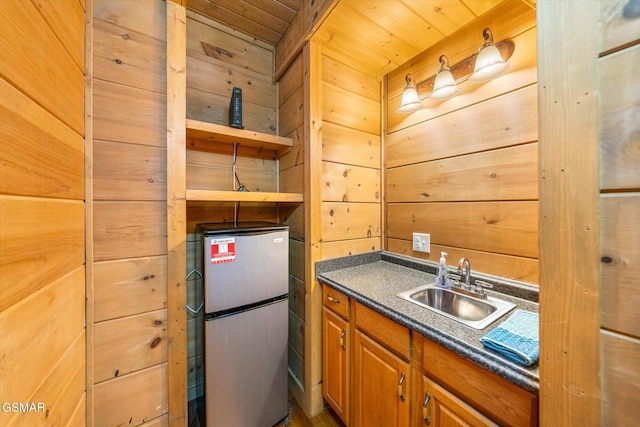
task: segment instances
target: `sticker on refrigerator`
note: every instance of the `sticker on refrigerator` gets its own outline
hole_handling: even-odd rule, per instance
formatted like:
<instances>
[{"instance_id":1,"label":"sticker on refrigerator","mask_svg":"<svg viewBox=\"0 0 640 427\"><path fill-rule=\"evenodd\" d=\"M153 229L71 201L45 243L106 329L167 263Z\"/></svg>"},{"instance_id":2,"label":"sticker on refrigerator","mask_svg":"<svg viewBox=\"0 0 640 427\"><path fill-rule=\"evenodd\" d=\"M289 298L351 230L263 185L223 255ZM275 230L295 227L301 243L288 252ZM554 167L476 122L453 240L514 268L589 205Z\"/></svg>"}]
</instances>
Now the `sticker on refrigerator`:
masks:
<instances>
[{"instance_id":1,"label":"sticker on refrigerator","mask_svg":"<svg viewBox=\"0 0 640 427\"><path fill-rule=\"evenodd\" d=\"M217 264L233 262L235 261L235 238L225 238L221 239L211 239L211 264Z\"/></svg>"}]
</instances>

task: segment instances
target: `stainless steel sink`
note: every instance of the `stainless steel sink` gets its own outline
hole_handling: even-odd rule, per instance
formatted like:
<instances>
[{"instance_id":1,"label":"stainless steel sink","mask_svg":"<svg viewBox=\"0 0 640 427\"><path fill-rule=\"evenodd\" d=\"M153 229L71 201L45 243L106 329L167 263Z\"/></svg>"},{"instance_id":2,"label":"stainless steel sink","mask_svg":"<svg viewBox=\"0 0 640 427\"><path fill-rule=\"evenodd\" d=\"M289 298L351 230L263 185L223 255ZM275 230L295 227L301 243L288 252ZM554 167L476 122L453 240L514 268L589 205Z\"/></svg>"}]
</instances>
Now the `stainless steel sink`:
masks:
<instances>
[{"instance_id":1,"label":"stainless steel sink","mask_svg":"<svg viewBox=\"0 0 640 427\"><path fill-rule=\"evenodd\" d=\"M476 329L483 329L496 320L514 308L515 304L488 296L486 299L480 299L469 296L450 290L438 288L433 283L396 294L397 296L408 301L438 313Z\"/></svg>"}]
</instances>

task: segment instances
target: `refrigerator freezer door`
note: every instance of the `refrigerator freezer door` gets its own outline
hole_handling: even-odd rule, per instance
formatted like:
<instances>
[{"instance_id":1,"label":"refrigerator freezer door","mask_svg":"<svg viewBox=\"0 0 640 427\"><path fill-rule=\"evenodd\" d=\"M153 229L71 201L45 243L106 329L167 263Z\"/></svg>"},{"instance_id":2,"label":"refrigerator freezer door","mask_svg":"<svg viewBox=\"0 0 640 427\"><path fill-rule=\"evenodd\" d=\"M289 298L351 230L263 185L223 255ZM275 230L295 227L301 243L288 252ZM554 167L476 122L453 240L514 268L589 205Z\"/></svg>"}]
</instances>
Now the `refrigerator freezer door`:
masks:
<instances>
[{"instance_id":1,"label":"refrigerator freezer door","mask_svg":"<svg viewBox=\"0 0 640 427\"><path fill-rule=\"evenodd\" d=\"M206 414L208 426L265 427L275 425L288 415L287 369L288 358L287 333L288 311L288 300L281 301L230 316L205 321L206 363Z\"/></svg>"},{"instance_id":2,"label":"refrigerator freezer door","mask_svg":"<svg viewBox=\"0 0 640 427\"><path fill-rule=\"evenodd\" d=\"M204 257L205 287L205 313L212 313L262 301L288 293L288 230L269 231L252 234L218 234L205 237Z\"/></svg>"}]
</instances>

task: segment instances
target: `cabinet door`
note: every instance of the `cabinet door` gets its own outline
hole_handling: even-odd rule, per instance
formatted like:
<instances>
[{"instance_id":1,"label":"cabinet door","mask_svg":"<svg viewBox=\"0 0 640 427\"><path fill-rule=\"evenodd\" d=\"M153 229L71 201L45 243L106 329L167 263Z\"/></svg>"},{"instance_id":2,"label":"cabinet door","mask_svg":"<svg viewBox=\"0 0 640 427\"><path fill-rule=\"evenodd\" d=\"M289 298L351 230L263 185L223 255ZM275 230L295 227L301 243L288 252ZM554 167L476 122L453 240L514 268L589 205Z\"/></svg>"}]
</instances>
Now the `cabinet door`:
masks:
<instances>
[{"instance_id":1,"label":"cabinet door","mask_svg":"<svg viewBox=\"0 0 640 427\"><path fill-rule=\"evenodd\" d=\"M356 330L354 335L353 386L353 404L352 421L354 426L361 427L381 426L390 427L398 426L405 427L409 424L409 416L410 376L409 365L361 332Z\"/></svg>"},{"instance_id":2,"label":"cabinet door","mask_svg":"<svg viewBox=\"0 0 640 427\"><path fill-rule=\"evenodd\" d=\"M476 410L437 383L423 375L423 392L422 394L423 402L420 402L422 409L424 424L433 427L483 426L498 426L496 424Z\"/></svg>"},{"instance_id":3,"label":"cabinet door","mask_svg":"<svg viewBox=\"0 0 640 427\"><path fill-rule=\"evenodd\" d=\"M348 425L349 404L348 385L349 371L348 373L349 359L349 331L347 322L326 308L323 308L323 396L343 422Z\"/></svg>"}]
</instances>

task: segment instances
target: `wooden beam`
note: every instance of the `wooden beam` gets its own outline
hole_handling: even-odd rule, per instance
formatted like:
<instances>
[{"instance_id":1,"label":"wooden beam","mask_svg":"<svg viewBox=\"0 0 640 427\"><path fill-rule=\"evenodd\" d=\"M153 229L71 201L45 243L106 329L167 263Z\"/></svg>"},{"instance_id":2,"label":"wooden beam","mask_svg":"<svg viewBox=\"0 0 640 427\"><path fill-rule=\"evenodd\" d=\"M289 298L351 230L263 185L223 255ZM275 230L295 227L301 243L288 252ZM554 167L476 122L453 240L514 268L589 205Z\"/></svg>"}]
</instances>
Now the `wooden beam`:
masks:
<instances>
[{"instance_id":1,"label":"wooden beam","mask_svg":"<svg viewBox=\"0 0 640 427\"><path fill-rule=\"evenodd\" d=\"M94 426L94 347L95 300L93 222L93 203L87 203L93 200L93 113L93 76L93 1L85 3L85 47L84 56L85 74L85 135L84 151L85 161L85 210L85 325L85 335L86 339L85 352L86 376L85 381L86 390L85 407L85 417L84 421L86 426Z\"/></svg>"},{"instance_id":2,"label":"wooden beam","mask_svg":"<svg viewBox=\"0 0 640 427\"><path fill-rule=\"evenodd\" d=\"M188 422L187 399L187 340L186 307L186 112L186 12L184 7L173 2L167 2L167 135L167 245L168 263L167 267L168 348L168 392L169 426L186 426Z\"/></svg>"},{"instance_id":3,"label":"wooden beam","mask_svg":"<svg viewBox=\"0 0 640 427\"><path fill-rule=\"evenodd\" d=\"M599 189L599 165L597 87L597 7L586 8L578 1L539 0L537 4L539 122L540 260L540 425L600 425L599 345L599 226L598 211Z\"/></svg>"},{"instance_id":4,"label":"wooden beam","mask_svg":"<svg viewBox=\"0 0 640 427\"><path fill-rule=\"evenodd\" d=\"M321 286L315 279L315 262L322 259L322 202L321 198L322 188L322 62L321 47L313 42L308 42L303 49L305 73L304 71L304 134L305 196L305 282L306 286L305 319L305 377L304 382L306 411L312 416L322 411L322 295Z\"/></svg>"},{"instance_id":5,"label":"wooden beam","mask_svg":"<svg viewBox=\"0 0 640 427\"><path fill-rule=\"evenodd\" d=\"M278 81L280 77L303 48L311 36L332 10L338 4L339 0L318 0L316 1L303 1L301 6L292 22L288 27L284 35L276 46L275 55L275 68L274 81Z\"/></svg>"}]
</instances>

